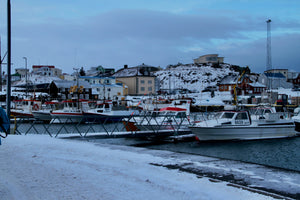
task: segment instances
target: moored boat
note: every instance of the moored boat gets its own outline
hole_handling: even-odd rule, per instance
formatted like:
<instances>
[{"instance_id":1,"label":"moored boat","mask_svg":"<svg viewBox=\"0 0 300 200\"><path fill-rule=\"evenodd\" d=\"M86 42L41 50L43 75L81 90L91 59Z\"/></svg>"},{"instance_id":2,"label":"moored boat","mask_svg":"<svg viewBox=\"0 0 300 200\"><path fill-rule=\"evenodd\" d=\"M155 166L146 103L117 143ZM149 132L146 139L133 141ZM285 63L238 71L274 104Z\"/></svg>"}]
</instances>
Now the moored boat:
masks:
<instances>
[{"instance_id":1,"label":"moored boat","mask_svg":"<svg viewBox=\"0 0 300 200\"><path fill-rule=\"evenodd\" d=\"M76 123L83 122L84 116L83 117L83 112L86 110L88 110L88 103L89 102L80 100L81 101L71 100L67 100L62 102L64 106L63 109L55 110L54 110L50 113L51 117L52 118L51 123Z\"/></svg>"},{"instance_id":2,"label":"moored boat","mask_svg":"<svg viewBox=\"0 0 300 200\"><path fill-rule=\"evenodd\" d=\"M221 111L215 119L205 120L194 124L189 127L191 131L195 134L200 141L215 140L248 140L265 139L278 138L291 137L296 136L295 129L294 131L295 126L292 120L283 119L274 117L267 119L252 120L248 111Z\"/></svg>"},{"instance_id":3,"label":"moored boat","mask_svg":"<svg viewBox=\"0 0 300 200\"><path fill-rule=\"evenodd\" d=\"M27 99L23 99L21 100L17 100L13 101L13 102L15 106L16 107L12 108L10 112L11 116L19 118L34 118L32 111L37 110L39 110L41 106L41 102L36 100Z\"/></svg>"},{"instance_id":4,"label":"moored boat","mask_svg":"<svg viewBox=\"0 0 300 200\"><path fill-rule=\"evenodd\" d=\"M50 102L45 102L41 107L41 109L37 110L33 110L32 113L35 119L42 121L46 123L48 123L50 122L52 118L50 113L54 110L57 110L59 105L62 105L57 101L48 101Z\"/></svg>"},{"instance_id":5,"label":"moored boat","mask_svg":"<svg viewBox=\"0 0 300 200\"><path fill-rule=\"evenodd\" d=\"M298 132L300 132L300 107L299 107L295 109L294 112L295 115L292 119L294 120L295 126L295 130Z\"/></svg>"},{"instance_id":6,"label":"moored boat","mask_svg":"<svg viewBox=\"0 0 300 200\"><path fill-rule=\"evenodd\" d=\"M89 110L83 112L84 116L84 120L90 122L98 122L96 123L103 122L121 122L123 118L138 114L140 113L136 110L112 110L112 101L106 101L102 102L98 101L95 107L96 108L88 109Z\"/></svg>"}]
</instances>

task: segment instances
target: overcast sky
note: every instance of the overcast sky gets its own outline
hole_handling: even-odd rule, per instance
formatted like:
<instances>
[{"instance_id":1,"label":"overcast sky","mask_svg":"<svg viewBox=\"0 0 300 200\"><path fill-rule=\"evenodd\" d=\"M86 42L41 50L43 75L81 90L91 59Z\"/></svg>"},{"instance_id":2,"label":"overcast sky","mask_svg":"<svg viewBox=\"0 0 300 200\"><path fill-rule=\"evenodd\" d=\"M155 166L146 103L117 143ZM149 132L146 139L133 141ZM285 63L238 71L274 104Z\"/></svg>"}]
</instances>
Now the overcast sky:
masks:
<instances>
[{"instance_id":1,"label":"overcast sky","mask_svg":"<svg viewBox=\"0 0 300 200\"><path fill-rule=\"evenodd\" d=\"M164 68L170 64L185 63L192 63L194 59L202 55L215 53L224 58L226 63L250 67L253 72L263 72L266 68L267 19L271 19L272 41L272 60L273 68L285 68L296 71L300 71L300 11L300 0L294 0L193 0L81 0L11 0L12 14L12 52L13 74L15 68L25 68L25 62L23 57L27 57L29 69L33 65L53 65L68 73L74 72L73 68L84 67L87 71L90 67L101 65L108 68L120 69L126 64L130 67L136 66L143 63ZM2 46L2 57L7 49L7 16L6 12L7 0L0 0L0 31Z\"/></svg>"}]
</instances>

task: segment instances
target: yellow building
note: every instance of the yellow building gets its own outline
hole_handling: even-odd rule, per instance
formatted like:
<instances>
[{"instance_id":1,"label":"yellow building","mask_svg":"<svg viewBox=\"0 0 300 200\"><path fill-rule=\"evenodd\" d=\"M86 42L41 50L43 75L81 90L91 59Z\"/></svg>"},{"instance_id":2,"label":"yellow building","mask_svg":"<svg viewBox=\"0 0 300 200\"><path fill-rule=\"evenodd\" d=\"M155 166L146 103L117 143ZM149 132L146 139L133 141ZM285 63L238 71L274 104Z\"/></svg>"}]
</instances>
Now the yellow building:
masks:
<instances>
[{"instance_id":1,"label":"yellow building","mask_svg":"<svg viewBox=\"0 0 300 200\"><path fill-rule=\"evenodd\" d=\"M155 89L156 87L155 82L156 78L153 74L153 72L160 70L156 67L151 66L143 64L138 66L130 68L129 69L127 65L125 65L123 69L118 70L114 75L116 77L116 81L120 82L128 86L128 95L137 95L152 94L156 92Z\"/></svg>"}]
</instances>

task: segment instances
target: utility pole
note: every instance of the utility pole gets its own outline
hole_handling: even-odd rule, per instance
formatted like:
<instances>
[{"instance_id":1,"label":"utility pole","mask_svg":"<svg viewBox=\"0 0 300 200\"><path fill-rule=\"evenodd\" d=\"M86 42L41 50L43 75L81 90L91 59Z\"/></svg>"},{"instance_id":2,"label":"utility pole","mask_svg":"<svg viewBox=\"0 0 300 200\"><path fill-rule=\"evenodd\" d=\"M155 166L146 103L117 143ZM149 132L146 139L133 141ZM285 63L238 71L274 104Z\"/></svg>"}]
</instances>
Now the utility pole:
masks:
<instances>
[{"instance_id":1,"label":"utility pole","mask_svg":"<svg viewBox=\"0 0 300 200\"><path fill-rule=\"evenodd\" d=\"M0 37L0 92L2 92L2 63L1 48L1 35Z\"/></svg>"},{"instance_id":2,"label":"utility pole","mask_svg":"<svg viewBox=\"0 0 300 200\"><path fill-rule=\"evenodd\" d=\"M7 90L6 103L6 107L7 115L10 116L11 98L11 5L10 0L7 0L7 53L8 57L7 58ZM7 129L10 130L10 127Z\"/></svg>"},{"instance_id":3,"label":"utility pole","mask_svg":"<svg viewBox=\"0 0 300 200\"><path fill-rule=\"evenodd\" d=\"M267 70L271 70L272 69L272 65L271 50L271 19L269 19L266 21L267 25L267 61L266 66Z\"/></svg>"}]
</instances>

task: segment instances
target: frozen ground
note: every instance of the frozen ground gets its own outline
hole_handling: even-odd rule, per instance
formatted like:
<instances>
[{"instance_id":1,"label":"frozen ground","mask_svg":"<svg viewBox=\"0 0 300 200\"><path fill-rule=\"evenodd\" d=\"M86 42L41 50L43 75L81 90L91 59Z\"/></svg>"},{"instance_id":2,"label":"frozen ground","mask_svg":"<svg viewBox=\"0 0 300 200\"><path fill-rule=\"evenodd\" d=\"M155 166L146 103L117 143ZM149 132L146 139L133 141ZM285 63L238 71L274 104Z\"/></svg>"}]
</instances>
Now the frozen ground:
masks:
<instances>
[{"instance_id":1,"label":"frozen ground","mask_svg":"<svg viewBox=\"0 0 300 200\"><path fill-rule=\"evenodd\" d=\"M268 193L258 193L248 187L242 188L237 184L228 182L229 178L220 178L221 174L234 176L242 180L252 179L253 188L258 187L266 180L267 185L285 188L290 192L300 191L299 174L295 173L269 170L257 165L251 165L206 157L132 147L111 145L97 145L91 142L67 140L50 137L46 135L9 135L7 139L3 139L0 148L0 199L20 199L24 200L45 199L123 199L131 200L136 199L195 199L199 200L214 199L272 199L276 197ZM207 177L207 171L211 171L211 177Z\"/></svg>"}]
</instances>

